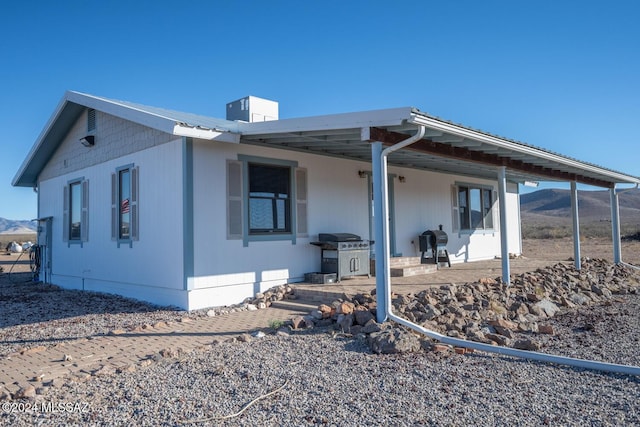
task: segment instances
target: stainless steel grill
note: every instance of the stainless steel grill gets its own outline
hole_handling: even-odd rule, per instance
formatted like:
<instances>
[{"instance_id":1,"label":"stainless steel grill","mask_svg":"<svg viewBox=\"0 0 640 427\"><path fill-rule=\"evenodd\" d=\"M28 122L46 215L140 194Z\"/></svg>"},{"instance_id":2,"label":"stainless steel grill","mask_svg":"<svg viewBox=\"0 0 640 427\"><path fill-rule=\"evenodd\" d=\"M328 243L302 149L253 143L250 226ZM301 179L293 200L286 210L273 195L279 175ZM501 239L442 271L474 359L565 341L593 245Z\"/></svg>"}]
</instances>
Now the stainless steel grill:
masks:
<instances>
[{"instance_id":1,"label":"stainless steel grill","mask_svg":"<svg viewBox=\"0 0 640 427\"><path fill-rule=\"evenodd\" d=\"M428 230L422 233L419 237L420 252L422 252L421 259L421 263L429 263L431 262L435 264L444 263L451 267L449 255L447 248L448 238L446 232L442 231L442 225L439 230Z\"/></svg>"},{"instance_id":2,"label":"stainless steel grill","mask_svg":"<svg viewBox=\"0 0 640 427\"><path fill-rule=\"evenodd\" d=\"M370 266L369 257L371 241L366 240L362 240L360 236L349 233L320 233L319 238L317 242L310 243L321 248L321 273L336 273L338 282L344 277L349 277L363 275L370 277Z\"/></svg>"}]
</instances>

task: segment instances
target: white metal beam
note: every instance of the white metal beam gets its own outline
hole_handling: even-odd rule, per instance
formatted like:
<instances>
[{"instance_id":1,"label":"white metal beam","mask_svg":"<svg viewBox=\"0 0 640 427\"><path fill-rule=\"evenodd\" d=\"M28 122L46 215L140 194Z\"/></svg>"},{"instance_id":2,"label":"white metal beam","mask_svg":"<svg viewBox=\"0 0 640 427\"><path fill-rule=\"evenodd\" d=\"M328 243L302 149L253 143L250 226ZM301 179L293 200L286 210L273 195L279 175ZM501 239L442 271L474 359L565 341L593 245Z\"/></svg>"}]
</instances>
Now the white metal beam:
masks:
<instances>
[{"instance_id":1,"label":"white metal beam","mask_svg":"<svg viewBox=\"0 0 640 427\"><path fill-rule=\"evenodd\" d=\"M581 269L581 261L580 238L579 220L578 207L578 199L577 184L574 180L571 183L571 204L573 233L574 255L574 261L576 269L579 270Z\"/></svg>"},{"instance_id":2,"label":"white metal beam","mask_svg":"<svg viewBox=\"0 0 640 427\"><path fill-rule=\"evenodd\" d=\"M615 189L611 187L610 192L611 218L612 229L613 251L614 263L618 264L622 261L621 252L620 218L619 211L619 203L618 194Z\"/></svg>"},{"instance_id":3,"label":"white metal beam","mask_svg":"<svg viewBox=\"0 0 640 427\"><path fill-rule=\"evenodd\" d=\"M510 285L510 265L508 241L508 226L507 217L506 194L507 194L506 187L507 187L506 180L506 167L503 166L498 169L498 182L499 198L500 220L501 255L502 261L502 280L505 284Z\"/></svg>"},{"instance_id":4,"label":"white metal beam","mask_svg":"<svg viewBox=\"0 0 640 427\"><path fill-rule=\"evenodd\" d=\"M383 148L382 142L372 142L371 147L372 158L373 198L374 207L373 210L375 245L375 274L376 278L377 320L379 324L386 320L387 307L390 302L387 298L387 290L389 290L391 285L387 280L386 270L387 270L386 262L387 258L384 254L388 251L388 246L386 241L384 232L385 228L384 209L383 177L386 173L383 170L383 160L381 155Z\"/></svg>"}]
</instances>

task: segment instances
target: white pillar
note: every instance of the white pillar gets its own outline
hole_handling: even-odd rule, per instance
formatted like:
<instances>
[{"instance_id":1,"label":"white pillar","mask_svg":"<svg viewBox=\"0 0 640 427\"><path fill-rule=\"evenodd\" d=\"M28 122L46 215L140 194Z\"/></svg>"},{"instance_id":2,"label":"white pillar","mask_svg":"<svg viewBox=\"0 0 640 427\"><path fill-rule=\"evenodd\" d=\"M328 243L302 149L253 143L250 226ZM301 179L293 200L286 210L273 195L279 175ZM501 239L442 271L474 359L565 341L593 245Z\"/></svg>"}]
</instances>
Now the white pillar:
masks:
<instances>
[{"instance_id":1,"label":"white pillar","mask_svg":"<svg viewBox=\"0 0 640 427\"><path fill-rule=\"evenodd\" d=\"M580 271L581 268L581 261L580 238L579 222L578 207L578 198L577 185L574 180L571 184L571 208L573 223L573 232L574 254L574 258L575 268Z\"/></svg>"},{"instance_id":2,"label":"white pillar","mask_svg":"<svg viewBox=\"0 0 640 427\"><path fill-rule=\"evenodd\" d=\"M611 217L613 248L613 253L614 263L618 264L622 262L621 253L621 243L620 228L619 205L618 195L615 188L611 188L610 192Z\"/></svg>"},{"instance_id":3,"label":"white pillar","mask_svg":"<svg viewBox=\"0 0 640 427\"><path fill-rule=\"evenodd\" d=\"M508 235L507 218L506 195L506 167L503 166L498 169L498 180L500 219L501 252L502 262L502 281L508 285L510 285L510 262L509 258Z\"/></svg>"},{"instance_id":4,"label":"white pillar","mask_svg":"<svg viewBox=\"0 0 640 427\"><path fill-rule=\"evenodd\" d=\"M375 248L375 270L376 284L377 314L376 319L378 323L382 323L387 319L388 305L391 304L386 291L390 289L390 284L387 277L387 271L386 264L388 249L386 246L385 231L385 226L386 216L383 189L385 184L383 184L385 173L381 154L383 149L383 142L374 142L371 144L372 160L373 195L374 205L373 209Z\"/></svg>"}]
</instances>

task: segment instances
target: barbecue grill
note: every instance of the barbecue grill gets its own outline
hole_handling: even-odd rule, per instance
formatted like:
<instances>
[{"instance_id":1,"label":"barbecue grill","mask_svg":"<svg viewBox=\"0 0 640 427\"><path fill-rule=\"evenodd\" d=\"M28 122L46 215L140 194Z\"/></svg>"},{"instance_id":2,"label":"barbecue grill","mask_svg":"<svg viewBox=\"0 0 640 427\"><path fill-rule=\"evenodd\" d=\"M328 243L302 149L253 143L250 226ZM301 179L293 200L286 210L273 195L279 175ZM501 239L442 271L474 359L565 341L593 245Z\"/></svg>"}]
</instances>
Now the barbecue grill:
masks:
<instances>
[{"instance_id":1,"label":"barbecue grill","mask_svg":"<svg viewBox=\"0 0 640 427\"><path fill-rule=\"evenodd\" d=\"M422 233L419 237L419 241L420 251L422 252L421 259L421 263L425 264L431 262L437 264L446 262L449 268L451 265L449 255L447 248L448 238L447 234L442 229L441 225L439 230L428 230Z\"/></svg>"},{"instance_id":2,"label":"barbecue grill","mask_svg":"<svg viewBox=\"0 0 640 427\"><path fill-rule=\"evenodd\" d=\"M320 233L318 241L310 243L321 248L321 273L336 273L338 282L344 277L363 275L370 277L370 264L369 259L370 245L374 242L366 240L362 240L360 236L349 233Z\"/></svg>"}]
</instances>

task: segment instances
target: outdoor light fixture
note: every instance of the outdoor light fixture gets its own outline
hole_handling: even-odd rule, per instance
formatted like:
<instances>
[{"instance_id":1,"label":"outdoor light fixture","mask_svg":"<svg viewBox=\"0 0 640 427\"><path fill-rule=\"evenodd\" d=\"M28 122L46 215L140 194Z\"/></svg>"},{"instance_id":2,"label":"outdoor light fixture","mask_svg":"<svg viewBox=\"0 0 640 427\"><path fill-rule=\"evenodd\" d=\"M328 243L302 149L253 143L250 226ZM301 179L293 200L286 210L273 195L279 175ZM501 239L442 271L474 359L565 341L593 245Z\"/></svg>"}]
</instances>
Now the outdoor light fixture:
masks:
<instances>
[{"instance_id":1,"label":"outdoor light fixture","mask_svg":"<svg viewBox=\"0 0 640 427\"><path fill-rule=\"evenodd\" d=\"M406 182L406 178L403 176L399 176L398 179L400 183L404 183Z\"/></svg>"},{"instance_id":2,"label":"outdoor light fixture","mask_svg":"<svg viewBox=\"0 0 640 427\"><path fill-rule=\"evenodd\" d=\"M367 172L362 170L359 170L358 173L359 177L362 178L366 178L367 176Z\"/></svg>"},{"instance_id":3,"label":"outdoor light fixture","mask_svg":"<svg viewBox=\"0 0 640 427\"><path fill-rule=\"evenodd\" d=\"M80 139L80 143L84 146L87 147L91 147L95 145L95 136L93 135L88 135Z\"/></svg>"}]
</instances>

